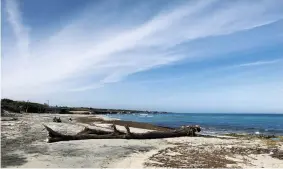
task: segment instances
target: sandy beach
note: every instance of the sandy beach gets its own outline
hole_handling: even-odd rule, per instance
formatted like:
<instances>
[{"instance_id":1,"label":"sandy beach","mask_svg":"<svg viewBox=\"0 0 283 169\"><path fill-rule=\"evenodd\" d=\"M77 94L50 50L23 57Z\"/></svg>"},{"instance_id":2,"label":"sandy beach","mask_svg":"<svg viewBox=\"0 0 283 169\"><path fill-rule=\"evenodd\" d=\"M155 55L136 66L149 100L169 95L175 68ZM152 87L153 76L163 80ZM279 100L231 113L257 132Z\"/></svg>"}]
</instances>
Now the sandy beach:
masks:
<instances>
[{"instance_id":1,"label":"sandy beach","mask_svg":"<svg viewBox=\"0 0 283 169\"><path fill-rule=\"evenodd\" d=\"M46 140L48 136L46 131L43 126L44 124L59 132L67 134L74 134L80 131L85 127L112 130L108 121L112 119L106 119L101 116L69 114L16 114L15 117L1 117L1 167L7 167L32 168L36 167L45 168L56 168L60 167L69 168L99 168L103 167L112 168L117 167L126 168L165 167L173 167L175 168L184 167L188 168L193 167L211 168L212 167L229 167L248 168L252 167L259 168L264 167L279 168L283 168L283 140L275 141L265 139L230 137L185 137L161 139L143 140L110 139L88 140L65 141L53 143L47 143ZM131 131L137 133L147 132L151 129L158 129L147 125L137 124L133 123L131 127ZM56 123L51 121L54 116L61 117L62 123ZM119 130L125 130L123 126L115 124ZM72 121L67 120L71 117Z\"/></svg>"}]
</instances>

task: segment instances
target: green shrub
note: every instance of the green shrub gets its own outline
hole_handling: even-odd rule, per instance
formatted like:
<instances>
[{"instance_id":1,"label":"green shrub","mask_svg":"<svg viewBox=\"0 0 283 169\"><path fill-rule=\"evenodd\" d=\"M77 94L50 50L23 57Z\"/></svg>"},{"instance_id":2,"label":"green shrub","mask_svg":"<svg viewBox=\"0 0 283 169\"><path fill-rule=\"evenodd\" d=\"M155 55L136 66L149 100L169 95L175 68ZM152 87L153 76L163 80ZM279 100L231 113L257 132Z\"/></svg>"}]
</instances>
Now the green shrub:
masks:
<instances>
[{"instance_id":1,"label":"green shrub","mask_svg":"<svg viewBox=\"0 0 283 169\"><path fill-rule=\"evenodd\" d=\"M8 99L4 98L6 99L1 99L1 108L10 111L15 112L19 112L21 111L31 113L43 113L47 107L46 105L37 103L21 101L15 101Z\"/></svg>"},{"instance_id":2,"label":"green shrub","mask_svg":"<svg viewBox=\"0 0 283 169\"><path fill-rule=\"evenodd\" d=\"M61 109L59 113L62 114L68 114L69 112L69 110L67 109L63 109L65 108Z\"/></svg>"}]
</instances>

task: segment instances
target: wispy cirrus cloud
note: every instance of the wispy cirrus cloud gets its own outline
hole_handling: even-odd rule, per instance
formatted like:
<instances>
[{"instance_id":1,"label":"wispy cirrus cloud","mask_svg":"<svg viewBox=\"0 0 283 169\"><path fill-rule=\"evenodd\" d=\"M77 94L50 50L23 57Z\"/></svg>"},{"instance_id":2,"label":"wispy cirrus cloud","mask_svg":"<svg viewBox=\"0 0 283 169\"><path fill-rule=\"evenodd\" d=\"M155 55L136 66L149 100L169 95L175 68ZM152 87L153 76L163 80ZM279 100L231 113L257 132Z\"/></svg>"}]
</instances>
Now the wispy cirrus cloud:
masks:
<instances>
[{"instance_id":1,"label":"wispy cirrus cloud","mask_svg":"<svg viewBox=\"0 0 283 169\"><path fill-rule=\"evenodd\" d=\"M232 66L233 67L245 67L256 66L267 65L276 63L281 62L283 61L282 59L278 59L274 60L262 61L257 61L253 62L245 63Z\"/></svg>"},{"instance_id":2,"label":"wispy cirrus cloud","mask_svg":"<svg viewBox=\"0 0 283 169\"><path fill-rule=\"evenodd\" d=\"M136 22L134 17L130 20L123 17L131 15L133 11L125 8L125 15L118 19L111 13L107 12L107 2L99 5L100 11L90 10L82 11L83 15L78 16L62 29L42 39L38 43L30 44L29 35L27 29L27 25L23 25L21 13L17 0L6 0L6 10L8 14L8 20L17 38L17 42L18 46L16 50L23 56L29 56L24 65L19 58L12 56L6 57L2 60L4 67L3 82L2 86L4 95L15 95L31 93L53 92L58 91L79 91L88 90L100 87L106 84L119 81L132 74L157 67L170 64L186 58L195 57L201 48L195 49L191 51L179 51L175 49L177 45L185 43L189 46L191 41L209 37L231 34L241 31L252 29L257 27L275 22L283 18L283 14L279 9L283 1L260 1L256 3L249 1L226 2L214 0L212 1L192 1L173 6L172 8L161 8L159 12L145 20L141 15L141 22ZM98 27L89 22L103 20L105 17L109 20ZM94 16L94 18L89 19L85 16ZM140 8L135 6L137 10Z\"/></svg>"},{"instance_id":3,"label":"wispy cirrus cloud","mask_svg":"<svg viewBox=\"0 0 283 169\"><path fill-rule=\"evenodd\" d=\"M30 44L28 27L23 24L22 19L21 13L19 9L19 5L17 1L15 0L10 0L6 1L6 8L7 16L8 16L7 20L10 24L16 38L17 48L19 53L17 54L20 55L22 57L28 57L30 51L29 48L29 44Z\"/></svg>"}]
</instances>

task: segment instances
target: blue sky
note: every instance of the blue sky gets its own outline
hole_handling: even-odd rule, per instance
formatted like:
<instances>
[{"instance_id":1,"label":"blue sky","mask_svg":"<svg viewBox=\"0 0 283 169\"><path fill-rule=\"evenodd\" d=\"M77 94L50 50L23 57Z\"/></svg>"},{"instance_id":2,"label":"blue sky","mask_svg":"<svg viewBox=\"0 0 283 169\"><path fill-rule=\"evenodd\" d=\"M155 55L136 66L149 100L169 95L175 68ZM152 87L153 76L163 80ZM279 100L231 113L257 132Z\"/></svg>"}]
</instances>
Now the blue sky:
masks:
<instances>
[{"instance_id":1,"label":"blue sky","mask_svg":"<svg viewBox=\"0 0 283 169\"><path fill-rule=\"evenodd\" d=\"M261 0L257 1L247 0L228 1L222 0L202 0L198 1L182 0L177 1L165 0L140 1L118 0L7 0L2 2L1 11L2 35L2 87L2 96L14 99L41 102L48 100L54 105L81 106L112 108L123 108L149 110L158 110L176 112L198 112L271 113L283 113L283 0Z\"/></svg>"}]
</instances>

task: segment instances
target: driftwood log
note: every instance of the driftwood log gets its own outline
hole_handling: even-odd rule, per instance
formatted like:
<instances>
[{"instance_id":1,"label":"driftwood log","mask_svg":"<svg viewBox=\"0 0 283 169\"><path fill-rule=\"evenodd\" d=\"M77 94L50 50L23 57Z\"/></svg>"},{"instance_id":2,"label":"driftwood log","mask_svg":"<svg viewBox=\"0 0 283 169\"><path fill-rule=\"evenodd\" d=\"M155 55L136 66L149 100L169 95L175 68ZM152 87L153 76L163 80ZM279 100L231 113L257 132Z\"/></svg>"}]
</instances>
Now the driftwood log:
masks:
<instances>
[{"instance_id":1,"label":"driftwood log","mask_svg":"<svg viewBox=\"0 0 283 169\"><path fill-rule=\"evenodd\" d=\"M47 140L48 143L56 142L61 141L80 140L89 139L147 139L168 138L173 137L192 136L196 136L196 132L200 132L200 130L201 130L199 126L183 126L180 128L175 130L163 132L159 131L154 131L143 133L133 133L131 132L129 127L125 125L126 131L126 133L117 129L115 125L112 125L112 127L113 131L107 131L95 129L86 128L86 127L81 131L78 133L74 135L68 135L62 134L53 130L49 127L45 125L44 126L47 131L48 131L49 137Z\"/></svg>"}]
</instances>

